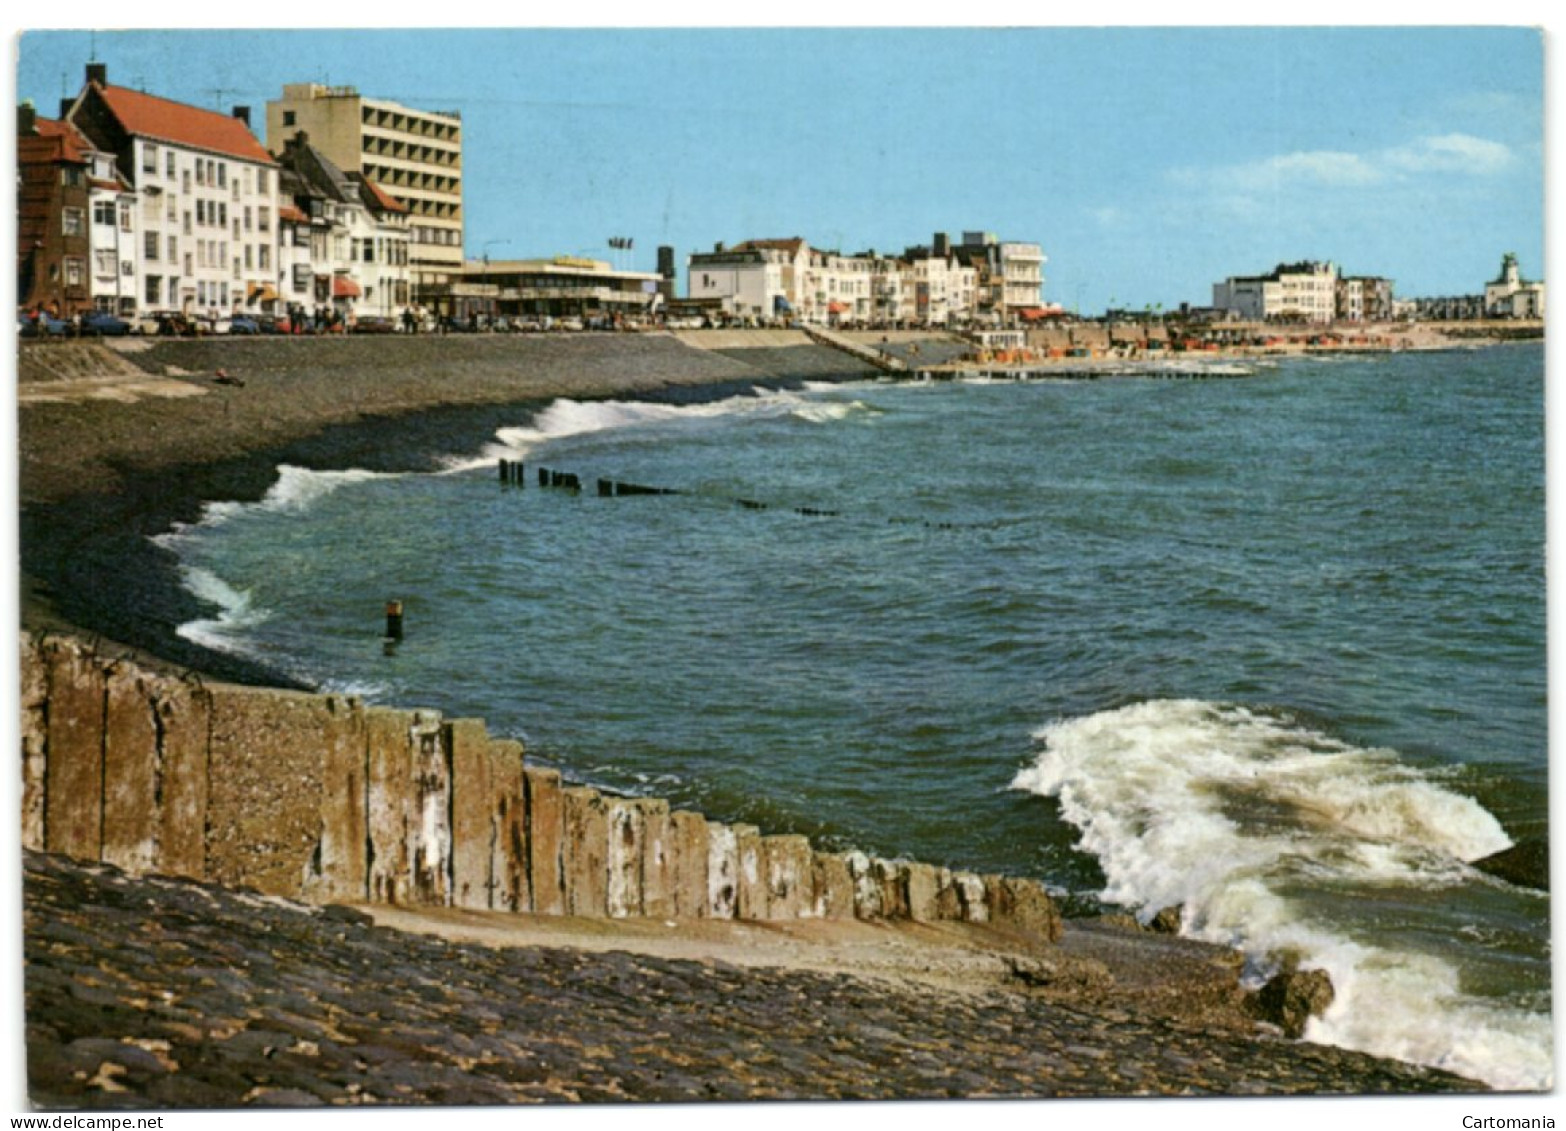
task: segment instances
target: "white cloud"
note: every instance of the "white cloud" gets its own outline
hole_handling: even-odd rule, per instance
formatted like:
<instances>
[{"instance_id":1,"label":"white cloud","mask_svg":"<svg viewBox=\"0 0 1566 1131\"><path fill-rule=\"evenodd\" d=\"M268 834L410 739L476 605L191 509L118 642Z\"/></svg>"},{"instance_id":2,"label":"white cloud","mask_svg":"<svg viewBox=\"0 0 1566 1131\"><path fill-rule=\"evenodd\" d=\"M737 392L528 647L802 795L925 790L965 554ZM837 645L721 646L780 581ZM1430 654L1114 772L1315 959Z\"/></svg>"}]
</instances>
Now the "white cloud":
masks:
<instances>
[{"instance_id":1,"label":"white cloud","mask_svg":"<svg viewBox=\"0 0 1566 1131\"><path fill-rule=\"evenodd\" d=\"M1488 176L1505 170L1514 160L1513 153L1506 145L1467 134L1456 133L1420 138L1404 145L1363 154L1332 150L1298 151L1235 165L1206 169L1181 168L1170 172L1175 183L1238 192L1264 192L1300 188L1361 187L1408 179L1430 173Z\"/></svg>"},{"instance_id":2,"label":"white cloud","mask_svg":"<svg viewBox=\"0 0 1566 1131\"><path fill-rule=\"evenodd\" d=\"M1421 138L1409 145L1386 151L1385 160L1389 167L1410 173L1431 172L1473 173L1479 175L1488 175L1505 169L1513 159L1512 151L1503 144L1460 133Z\"/></svg>"}]
</instances>

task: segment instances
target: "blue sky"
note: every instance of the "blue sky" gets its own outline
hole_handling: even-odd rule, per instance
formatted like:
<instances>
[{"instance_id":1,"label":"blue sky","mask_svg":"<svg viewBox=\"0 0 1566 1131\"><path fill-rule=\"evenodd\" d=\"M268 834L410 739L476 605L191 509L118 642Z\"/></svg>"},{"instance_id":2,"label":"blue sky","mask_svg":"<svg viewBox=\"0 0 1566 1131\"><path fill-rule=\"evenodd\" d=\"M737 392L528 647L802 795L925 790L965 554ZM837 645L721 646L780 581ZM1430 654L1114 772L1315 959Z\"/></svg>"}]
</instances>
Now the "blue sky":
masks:
<instances>
[{"instance_id":1,"label":"blue sky","mask_svg":"<svg viewBox=\"0 0 1566 1131\"><path fill-rule=\"evenodd\" d=\"M1526 276L1544 275L1543 37L1529 28L869 28L521 29L96 32L96 52L113 82L214 109L249 103L258 126L285 81L325 81L425 109L459 109L464 119L468 255L500 258L609 253L608 236L636 239L628 265L651 271L657 244L673 244L680 255L751 237L804 236L817 246L898 251L939 231L987 230L1044 246L1047 299L1084 310L1209 302L1212 282L1302 258L1334 259L1349 272L1392 276L1401 296L1474 292L1496 271L1502 251L1518 251ZM87 31L24 33L15 92L49 114L78 89L95 40Z\"/></svg>"}]
</instances>

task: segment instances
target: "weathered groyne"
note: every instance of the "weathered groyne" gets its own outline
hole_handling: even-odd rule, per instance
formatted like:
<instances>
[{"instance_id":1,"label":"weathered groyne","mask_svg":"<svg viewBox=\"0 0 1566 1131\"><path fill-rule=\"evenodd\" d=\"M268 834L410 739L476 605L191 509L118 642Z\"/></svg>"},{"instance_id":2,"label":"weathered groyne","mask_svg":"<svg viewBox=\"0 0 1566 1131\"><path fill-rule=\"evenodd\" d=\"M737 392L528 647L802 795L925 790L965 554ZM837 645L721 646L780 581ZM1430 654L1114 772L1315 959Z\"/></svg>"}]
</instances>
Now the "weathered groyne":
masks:
<instances>
[{"instance_id":1,"label":"weathered groyne","mask_svg":"<svg viewBox=\"0 0 1566 1131\"><path fill-rule=\"evenodd\" d=\"M439 712L367 706L356 698L213 683L162 674L68 636L22 636L23 846L114 865L132 875L169 874L319 903L385 903L552 915L763 920L810 918L974 922L1011 926L1047 943L1060 939L1061 915L1036 880L962 873L921 863L817 852L802 835L767 835L752 825L718 823L656 799L616 797L563 782L558 771L527 765L520 742L491 736L477 720L443 718Z\"/></svg>"}]
</instances>

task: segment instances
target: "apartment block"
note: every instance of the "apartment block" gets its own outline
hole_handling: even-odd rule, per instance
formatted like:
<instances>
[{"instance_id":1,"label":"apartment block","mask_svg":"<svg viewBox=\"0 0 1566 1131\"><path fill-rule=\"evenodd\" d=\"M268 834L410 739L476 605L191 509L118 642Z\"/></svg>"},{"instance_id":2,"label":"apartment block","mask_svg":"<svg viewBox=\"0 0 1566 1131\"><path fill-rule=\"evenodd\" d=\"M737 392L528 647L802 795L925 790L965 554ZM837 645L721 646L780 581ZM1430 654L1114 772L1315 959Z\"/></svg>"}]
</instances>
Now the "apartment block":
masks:
<instances>
[{"instance_id":1,"label":"apartment block","mask_svg":"<svg viewBox=\"0 0 1566 1131\"><path fill-rule=\"evenodd\" d=\"M277 151L301 131L341 170L360 174L407 210L410 275L414 300L451 314L438 301L462 275L464 234L461 115L455 111L419 111L394 102L364 97L353 87L304 83L284 85L282 98L267 103L267 145Z\"/></svg>"},{"instance_id":2,"label":"apartment block","mask_svg":"<svg viewBox=\"0 0 1566 1131\"><path fill-rule=\"evenodd\" d=\"M111 155L126 192L118 193L119 203L134 199L134 223L124 224L117 202L114 232L134 231L137 244L134 255L126 255L123 242L116 252L118 264L133 263L136 306L143 311L169 310L219 319L239 310L255 310L254 297L275 281L277 173L273 160L249 129L248 109L236 108L232 117L110 84L104 65L88 64L87 83L64 115L97 151ZM95 229L107 229L107 207L94 220Z\"/></svg>"}]
</instances>

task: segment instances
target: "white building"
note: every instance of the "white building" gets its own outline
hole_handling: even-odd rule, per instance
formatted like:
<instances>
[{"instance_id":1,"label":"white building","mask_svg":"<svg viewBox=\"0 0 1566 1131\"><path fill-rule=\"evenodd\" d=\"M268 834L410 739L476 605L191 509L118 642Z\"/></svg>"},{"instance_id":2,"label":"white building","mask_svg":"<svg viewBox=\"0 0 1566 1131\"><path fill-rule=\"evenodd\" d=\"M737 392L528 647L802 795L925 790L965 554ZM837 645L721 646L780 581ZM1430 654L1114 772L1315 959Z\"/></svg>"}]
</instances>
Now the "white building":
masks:
<instances>
[{"instance_id":1,"label":"white building","mask_svg":"<svg viewBox=\"0 0 1566 1131\"><path fill-rule=\"evenodd\" d=\"M1503 257L1500 275L1486 284L1484 294L1484 309L1487 317L1540 319L1544 317L1545 299L1545 285L1541 282L1532 282L1521 279L1517 254L1508 252Z\"/></svg>"},{"instance_id":2,"label":"white building","mask_svg":"<svg viewBox=\"0 0 1566 1131\"><path fill-rule=\"evenodd\" d=\"M799 286L812 254L806 241L797 238L747 241L731 248L719 243L711 253L695 253L688 258L687 293L690 298L700 300L717 300L725 314L738 319L768 319L789 316L797 311Z\"/></svg>"},{"instance_id":3,"label":"white building","mask_svg":"<svg viewBox=\"0 0 1566 1131\"><path fill-rule=\"evenodd\" d=\"M1304 261L1296 264L1281 264L1270 273L1262 276L1232 277L1213 286L1213 307L1248 320L1273 320L1312 323L1331 323L1337 311L1339 274L1336 265L1329 262Z\"/></svg>"},{"instance_id":4,"label":"white building","mask_svg":"<svg viewBox=\"0 0 1566 1131\"><path fill-rule=\"evenodd\" d=\"M729 247L719 243L713 252L693 254L688 261L688 298L717 303L728 316L741 319L791 318L820 325L891 324L956 325L976 319L981 271L961 261L941 236L934 247L909 248L900 256L882 256L870 251L851 255L811 248L805 240L797 238L752 240ZM1035 245L1005 245L1015 250L1009 262L1014 272L1016 302L1037 307L1041 257ZM1001 245L994 243L996 295L1003 295Z\"/></svg>"},{"instance_id":5,"label":"white building","mask_svg":"<svg viewBox=\"0 0 1566 1131\"><path fill-rule=\"evenodd\" d=\"M293 206L288 210L287 268L281 282L288 301L335 313L346 325L364 313L398 319L410 302L408 210L360 174L342 171L301 132L291 137L277 157L286 196Z\"/></svg>"},{"instance_id":6,"label":"white building","mask_svg":"<svg viewBox=\"0 0 1566 1131\"><path fill-rule=\"evenodd\" d=\"M237 108L233 118L107 83L106 67L89 63L86 83L66 115L96 148L114 155L118 170L136 193L135 293L141 311L170 310L216 318L255 308L248 299L275 278L277 179L274 163L248 128L248 112Z\"/></svg>"}]
</instances>

